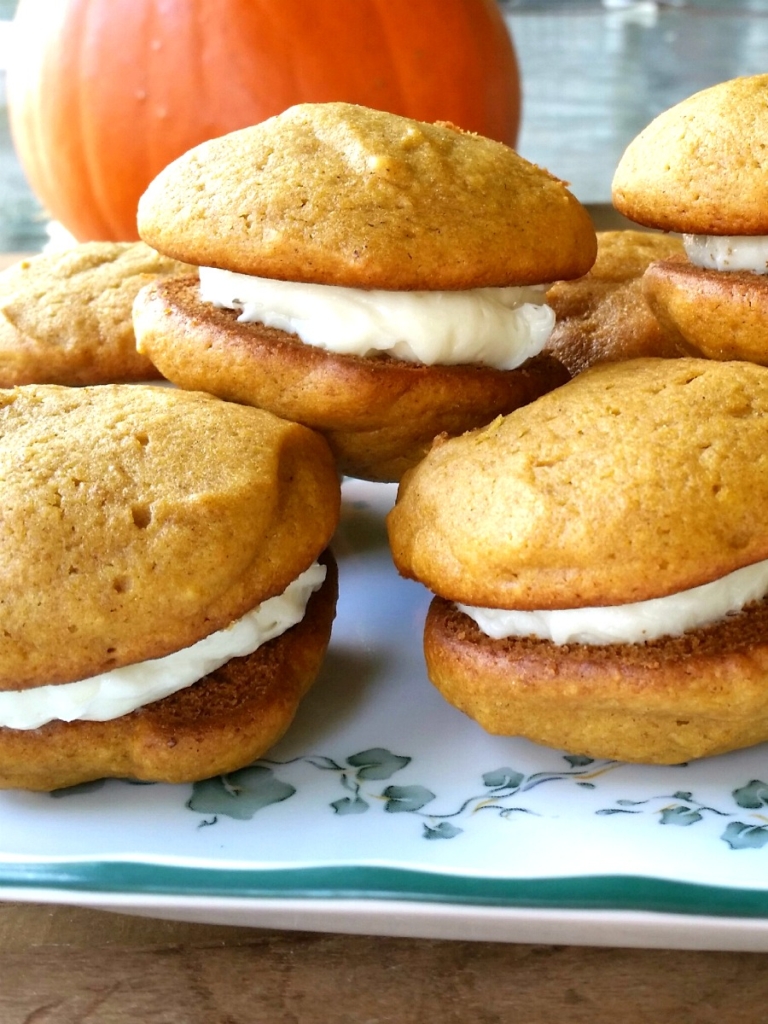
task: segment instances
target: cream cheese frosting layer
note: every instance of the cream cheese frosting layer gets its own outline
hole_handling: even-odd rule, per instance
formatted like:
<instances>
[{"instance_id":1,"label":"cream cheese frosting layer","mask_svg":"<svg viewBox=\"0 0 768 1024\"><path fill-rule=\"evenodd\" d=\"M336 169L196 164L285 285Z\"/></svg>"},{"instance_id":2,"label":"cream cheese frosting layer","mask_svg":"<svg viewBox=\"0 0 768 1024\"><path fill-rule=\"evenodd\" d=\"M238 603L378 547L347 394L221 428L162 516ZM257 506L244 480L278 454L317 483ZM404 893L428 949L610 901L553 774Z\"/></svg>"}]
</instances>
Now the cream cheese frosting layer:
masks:
<instances>
[{"instance_id":1,"label":"cream cheese frosting layer","mask_svg":"<svg viewBox=\"0 0 768 1024\"><path fill-rule=\"evenodd\" d=\"M623 605L552 610L521 611L480 608L457 604L458 609L470 616L484 633L494 639L531 636L547 640L559 645L571 643L594 644L641 643L666 636L679 636L688 631L709 625L739 611L749 603L763 598L768 592L768 561L762 561L737 570L715 581L672 595Z\"/></svg>"},{"instance_id":2,"label":"cream cheese frosting layer","mask_svg":"<svg viewBox=\"0 0 768 1024\"><path fill-rule=\"evenodd\" d=\"M381 352L404 361L446 365L479 363L503 370L514 369L541 352L555 324L555 313L543 300L548 286L489 288L460 291L420 291L406 292L361 289L265 279L214 268L200 267L200 298L220 308L240 310L239 322L256 322L297 335L303 343L340 354L368 356Z\"/></svg>"},{"instance_id":3,"label":"cream cheese frosting layer","mask_svg":"<svg viewBox=\"0 0 768 1024\"><path fill-rule=\"evenodd\" d=\"M713 236L690 234L684 234L682 238L685 251L691 263L701 268L723 271L749 271L763 275L768 273L768 236Z\"/></svg>"},{"instance_id":4,"label":"cream cheese frosting layer","mask_svg":"<svg viewBox=\"0 0 768 1024\"><path fill-rule=\"evenodd\" d=\"M104 721L115 719L191 685L233 658L247 656L303 619L309 598L322 584L326 576L326 567L315 563L288 586L282 594L266 600L228 627L206 637L189 647L160 658L120 667L99 675L71 683L41 686L23 690L0 692L0 726L20 730L34 729L54 720L69 722L77 720Z\"/></svg>"}]
</instances>

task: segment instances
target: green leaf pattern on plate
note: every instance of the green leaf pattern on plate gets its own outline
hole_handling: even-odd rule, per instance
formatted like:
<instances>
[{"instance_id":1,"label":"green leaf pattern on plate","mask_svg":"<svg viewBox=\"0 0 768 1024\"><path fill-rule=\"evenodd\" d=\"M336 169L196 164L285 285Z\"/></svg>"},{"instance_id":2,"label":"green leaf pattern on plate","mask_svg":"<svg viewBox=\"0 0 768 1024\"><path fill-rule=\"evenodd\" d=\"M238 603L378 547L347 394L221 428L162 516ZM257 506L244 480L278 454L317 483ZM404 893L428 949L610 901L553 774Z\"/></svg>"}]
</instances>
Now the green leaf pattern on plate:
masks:
<instances>
[{"instance_id":1,"label":"green leaf pattern on plate","mask_svg":"<svg viewBox=\"0 0 768 1024\"><path fill-rule=\"evenodd\" d=\"M435 798L435 794L424 787L416 785L403 787L395 786L388 786L381 795L386 799L385 811L392 813L420 811L424 806Z\"/></svg>"},{"instance_id":2,"label":"green leaf pattern on plate","mask_svg":"<svg viewBox=\"0 0 768 1024\"><path fill-rule=\"evenodd\" d=\"M422 818L422 839L454 839L465 831L474 814L493 811L501 821L520 815L547 816L546 800L533 807L524 795L554 783L572 783L576 790L594 791L602 774L622 768L621 762L594 760L585 756L569 755L562 757L569 767L559 771L538 771L529 775L506 765L485 772L480 776L484 789L467 797L454 809L440 814L431 807L438 795L422 784L390 785L380 789L372 784L387 780L411 764L413 759L381 747L372 747L340 760L324 755L311 754L280 762L265 759L233 773L194 783L186 807L199 814L212 816L200 822L200 827L214 825L220 816L246 821L265 807L287 801L297 793L297 786L281 777L294 766L306 765L335 777L344 794L328 802L329 809L338 816L359 815L379 806L387 814L410 814ZM654 815L661 825L688 828L713 817L727 820L719 838L732 850L756 850L768 845L768 814L754 813L768 807L768 783L754 779L731 791L736 810L725 810L700 802L692 792L679 790L639 800L622 797L593 812L599 816ZM86 793L104 784L100 781L53 792L55 797Z\"/></svg>"},{"instance_id":3,"label":"green leaf pattern on plate","mask_svg":"<svg viewBox=\"0 0 768 1024\"><path fill-rule=\"evenodd\" d=\"M278 779L269 767L254 765L229 774L198 782L193 784L193 793L186 805L192 810L204 814L223 814L232 818L243 820L251 819L258 810L271 804L281 802L291 797L296 791L294 787Z\"/></svg>"},{"instance_id":4,"label":"green leaf pattern on plate","mask_svg":"<svg viewBox=\"0 0 768 1024\"><path fill-rule=\"evenodd\" d=\"M733 850L752 849L762 848L768 841L768 828L764 825L760 826L748 825L739 821L735 821L728 824L722 838Z\"/></svg>"},{"instance_id":5,"label":"green leaf pattern on plate","mask_svg":"<svg viewBox=\"0 0 768 1024\"><path fill-rule=\"evenodd\" d=\"M530 806L524 795L554 783L572 783L580 789L594 790L601 775L622 767L619 762L594 760L585 756L569 755L563 758L569 767L560 771L526 773L506 765L484 772L481 777L484 790L468 797L454 810L442 814L429 807L438 797L432 790L421 784L389 785L378 791L369 784L388 779L412 763L412 758L394 753L383 747L374 747L349 756L343 762L324 755L311 755L284 762L263 762L270 774L259 778L266 797L274 793L275 799L254 799L253 786L234 796L218 788L219 801L210 802L211 787L217 780L195 785L206 787L207 802L194 795L188 804L190 809L242 818L250 817L265 804L284 799L296 791L295 787L280 783L271 770L289 771L292 765L307 764L321 771L335 774L342 789L348 794L330 802L329 806L337 816L361 814L378 805L388 814L411 814L424 819L421 836L428 840L456 838L464 832L472 816L481 812L495 812L502 821L518 815L546 815L546 805ZM673 793L640 800L617 798L613 805L594 811L598 816L653 814L663 826L691 827L711 816L729 819L720 837L732 850L757 849L768 844L768 818L752 822L740 820L741 815L700 803L690 791L677 790ZM752 780L732 793L736 807L754 811L768 805L768 783Z\"/></svg>"}]
</instances>

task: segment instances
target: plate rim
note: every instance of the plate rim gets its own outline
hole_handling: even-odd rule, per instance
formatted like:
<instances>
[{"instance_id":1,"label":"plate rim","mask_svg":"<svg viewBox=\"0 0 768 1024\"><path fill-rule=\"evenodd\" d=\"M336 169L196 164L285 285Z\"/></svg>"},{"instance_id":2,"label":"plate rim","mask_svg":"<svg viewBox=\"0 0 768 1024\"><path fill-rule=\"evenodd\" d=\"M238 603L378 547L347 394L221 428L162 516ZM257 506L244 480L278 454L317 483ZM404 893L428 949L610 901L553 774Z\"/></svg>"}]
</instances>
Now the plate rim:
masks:
<instances>
[{"instance_id":1,"label":"plate rim","mask_svg":"<svg viewBox=\"0 0 768 1024\"><path fill-rule=\"evenodd\" d=\"M472 876L382 865L344 864L242 868L188 865L147 860L116 859L112 860L56 859L36 862L26 861L0 863L0 895L8 889L55 890L65 893L123 894L129 897L183 897L227 899L378 900L387 902L568 911L614 911L668 913L695 919L705 916L768 921L768 891L684 881L640 874L565 875L560 877L526 877Z\"/></svg>"},{"instance_id":2,"label":"plate rim","mask_svg":"<svg viewBox=\"0 0 768 1024\"><path fill-rule=\"evenodd\" d=\"M39 903L199 924L280 930L425 939L637 948L754 952L768 952L768 920L705 916L694 918L666 912L607 910L575 910L461 905L444 903L400 902L372 899L341 899L265 898L145 895L139 900L127 893L68 892L56 889L40 890L12 889L0 894L1 899L23 903Z\"/></svg>"}]
</instances>

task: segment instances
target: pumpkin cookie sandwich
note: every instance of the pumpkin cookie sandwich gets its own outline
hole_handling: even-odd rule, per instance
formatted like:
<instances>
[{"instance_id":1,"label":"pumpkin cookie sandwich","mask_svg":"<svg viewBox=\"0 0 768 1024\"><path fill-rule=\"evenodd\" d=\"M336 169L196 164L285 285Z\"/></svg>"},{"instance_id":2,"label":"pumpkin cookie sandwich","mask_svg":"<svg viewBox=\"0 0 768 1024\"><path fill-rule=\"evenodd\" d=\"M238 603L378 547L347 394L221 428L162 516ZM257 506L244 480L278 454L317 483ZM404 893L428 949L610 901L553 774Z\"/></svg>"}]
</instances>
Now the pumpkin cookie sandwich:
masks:
<instances>
[{"instance_id":1,"label":"pumpkin cookie sandwich","mask_svg":"<svg viewBox=\"0 0 768 1024\"><path fill-rule=\"evenodd\" d=\"M690 354L689 347L681 343L676 330L671 336L664 330L651 309L643 292L643 275L651 263L684 252L682 242L677 238L663 233L635 230L598 231L598 252L595 264L586 275L573 281L556 282L545 297L556 313L556 324L543 351L560 360L573 375L597 363L651 356L670 358Z\"/></svg>"},{"instance_id":2,"label":"pumpkin cookie sandwich","mask_svg":"<svg viewBox=\"0 0 768 1024\"><path fill-rule=\"evenodd\" d=\"M646 298L663 328L696 352L715 359L744 359L768 365L768 154L764 148L768 130L768 74L729 80L696 94L661 114L634 139L619 162L613 181L613 203L620 212L640 224L682 234L687 256L672 257L650 265L644 280Z\"/></svg>"},{"instance_id":3,"label":"pumpkin cookie sandwich","mask_svg":"<svg viewBox=\"0 0 768 1024\"><path fill-rule=\"evenodd\" d=\"M0 541L4 577L0 637L0 786L48 790L110 775L171 782L199 779L244 766L271 746L289 725L324 656L335 611L335 566L326 549L337 522L340 502L337 472L326 443L315 433L263 411L224 402L204 394L140 385L120 385L78 389L32 385L0 392L0 493L4 515Z\"/></svg>"},{"instance_id":4,"label":"pumpkin cookie sandwich","mask_svg":"<svg viewBox=\"0 0 768 1024\"><path fill-rule=\"evenodd\" d=\"M157 379L161 376L149 359L137 352L132 322L132 305L138 290L156 279L191 269L187 266L154 251L144 243L87 242L59 252L45 253L20 261L0 274L0 388L31 383L78 385Z\"/></svg>"},{"instance_id":5,"label":"pumpkin cookie sandwich","mask_svg":"<svg viewBox=\"0 0 768 1024\"><path fill-rule=\"evenodd\" d=\"M437 433L457 434L530 401L568 378L560 363L539 355L555 320L543 299L547 283L584 274L594 261L596 240L588 214L562 183L499 143L443 125L432 125L344 103L298 105L258 125L203 144L170 165L152 183L139 204L140 235L160 251L200 267L199 275L144 289L133 308L138 347L176 384L262 407L323 432L345 474L392 481L421 457Z\"/></svg>"},{"instance_id":6,"label":"pumpkin cookie sandwich","mask_svg":"<svg viewBox=\"0 0 768 1024\"><path fill-rule=\"evenodd\" d=\"M768 531L762 511L768 499L768 369L749 363L682 358L638 360L592 367L563 387L482 429L437 445L404 480L387 524L394 560L402 575L419 580L435 593L425 628L425 652L430 678L447 699L493 733L517 735L574 753L648 763L676 763L768 740L768 601Z\"/></svg>"}]
</instances>

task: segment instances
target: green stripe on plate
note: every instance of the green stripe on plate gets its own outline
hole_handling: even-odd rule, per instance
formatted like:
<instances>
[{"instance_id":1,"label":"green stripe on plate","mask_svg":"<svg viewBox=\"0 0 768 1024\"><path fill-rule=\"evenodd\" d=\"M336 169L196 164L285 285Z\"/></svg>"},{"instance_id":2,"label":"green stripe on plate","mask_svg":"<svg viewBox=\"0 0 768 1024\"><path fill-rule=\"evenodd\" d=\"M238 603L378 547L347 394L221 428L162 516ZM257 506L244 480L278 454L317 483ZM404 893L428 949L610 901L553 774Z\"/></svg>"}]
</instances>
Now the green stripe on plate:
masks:
<instances>
[{"instance_id":1,"label":"green stripe on plate","mask_svg":"<svg viewBox=\"0 0 768 1024\"><path fill-rule=\"evenodd\" d=\"M118 893L131 895L218 896L226 898L381 899L454 903L458 904L549 909L631 910L683 914L757 918L768 916L768 891L711 886L648 877L610 876L521 879L469 877L372 866L341 866L240 870L111 861L107 862L0 864L0 888L51 889L74 892Z\"/></svg>"}]
</instances>

